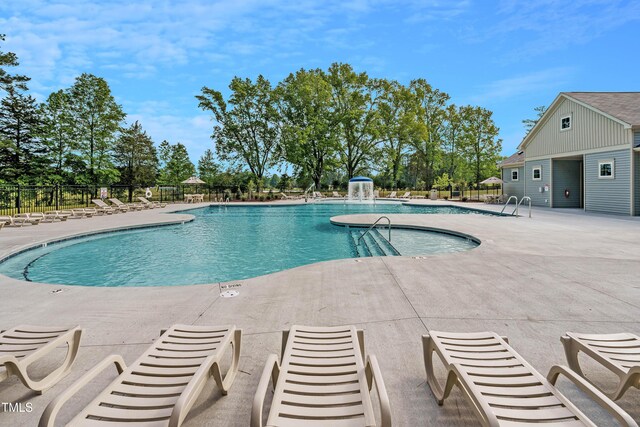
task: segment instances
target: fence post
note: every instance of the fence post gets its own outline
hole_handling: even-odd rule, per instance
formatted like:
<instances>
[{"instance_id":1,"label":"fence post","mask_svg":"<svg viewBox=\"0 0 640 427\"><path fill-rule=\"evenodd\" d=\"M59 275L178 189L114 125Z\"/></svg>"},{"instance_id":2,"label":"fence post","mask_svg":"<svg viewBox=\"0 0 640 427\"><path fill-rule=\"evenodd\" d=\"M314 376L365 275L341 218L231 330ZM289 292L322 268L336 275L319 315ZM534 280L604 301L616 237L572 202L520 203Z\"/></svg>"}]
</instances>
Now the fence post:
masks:
<instances>
[{"instance_id":1,"label":"fence post","mask_svg":"<svg viewBox=\"0 0 640 427\"><path fill-rule=\"evenodd\" d=\"M55 196L54 194L55 200L55 209L56 211L59 210L59 183L56 183L55 186Z\"/></svg>"},{"instance_id":2,"label":"fence post","mask_svg":"<svg viewBox=\"0 0 640 427\"><path fill-rule=\"evenodd\" d=\"M18 213L21 213L21 188L19 183L17 186L17 209Z\"/></svg>"}]
</instances>

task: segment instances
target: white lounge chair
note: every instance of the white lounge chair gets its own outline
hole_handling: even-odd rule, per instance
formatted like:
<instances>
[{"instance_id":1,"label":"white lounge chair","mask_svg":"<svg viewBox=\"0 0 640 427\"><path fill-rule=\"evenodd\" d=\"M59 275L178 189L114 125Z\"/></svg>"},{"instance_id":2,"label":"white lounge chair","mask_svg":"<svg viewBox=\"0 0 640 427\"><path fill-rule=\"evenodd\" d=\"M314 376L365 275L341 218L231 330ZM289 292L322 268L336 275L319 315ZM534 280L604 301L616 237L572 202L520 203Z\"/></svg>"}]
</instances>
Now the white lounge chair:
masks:
<instances>
[{"instance_id":1,"label":"white lounge chair","mask_svg":"<svg viewBox=\"0 0 640 427\"><path fill-rule=\"evenodd\" d=\"M406 192L399 198L404 199L409 199L411 197L411 193L410 192Z\"/></svg>"},{"instance_id":2,"label":"white lounge chair","mask_svg":"<svg viewBox=\"0 0 640 427\"><path fill-rule=\"evenodd\" d=\"M212 377L225 396L237 375L242 333L233 326L227 327L180 325L174 325L161 336L147 351L128 367L120 355L109 356L88 372L67 390L59 394L46 408L39 423L39 427L53 427L61 406L109 366L115 365L119 375L96 397L75 416L68 425L113 427L118 426L162 426L179 427L184 421L189 411L204 388L208 379ZM227 374L223 376L221 361L227 351L232 351L231 363Z\"/></svg>"},{"instance_id":3,"label":"white lounge chair","mask_svg":"<svg viewBox=\"0 0 640 427\"><path fill-rule=\"evenodd\" d=\"M284 331L282 339L282 357L279 362L277 354L271 354L268 358L254 397L250 427L262 427L263 406L270 380L273 384L274 392L266 426L324 426L341 427L376 426L370 390L375 383L381 411L381 427L391 427L391 414L389 401L376 357L369 354L365 366L364 333L353 326L321 327L292 326L290 331Z\"/></svg>"},{"instance_id":4,"label":"white lounge chair","mask_svg":"<svg viewBox=\"0 0 640 427\"><path fill-rule=\"evenodd\" d=\"M601 391L614 400L620 399L631 386L640 389L640 337L630 333L606 334L581 334L568 332L561 339L565 349L566 358L570 368L587 380L591 382L583 372L579 362L578 353L581 352L613 373L618 377L618 383L614 390L610 392Z\"/></svg>"},{"instance_id":5,"label":"white lounge chair","mask_svg":"<svg viewBox=\"0 0 640 427\"><path fill-rule=\"evenodd\" d=\"M397 193L396 191L392 191L387 197L388 198L395 198L397 197Z\"/></svg>"},{"instance_id":6,"label":"white lounge chair","mask_svg":"<svg viewBox=\"0 0 640 427\"><path fill-rule=\"evenodd\" d=\"M7 225L14 227L21 227L26 224L34 225L38 225L41 220L37 218L31 219L29 218L28 214L17 214L13 216L0 216L0 221Z\"/></svg>"},{"instance_id":7,"label":"white lounge chair","mask_svg":"<svg viewBox=\"0 0 640 427\"><path fill-rule=\"evenodd\" d=\"M93 199L92 202L95 205L101 210L105 213L109 213L110 212L113 214L124 212L128 211L128 208L124 209L106 204L105 202L100 199Z\"/></svg>"},{"instance_id":8,"label":"white lounge chair","mask_svg":"<svg viewBox=\"0 0 640 427\"><path fill-rule=\"evenodd\" d=\"M150 205L151 208L163 208L167 206L167 203L162 202L150 201L147 198L139 196L138 198L143 204Z\"/></svg>"},{"instance_id":9,"label":"white lounge chair","mask_svg":"<svg viewBox=\"0 0 640 427\"><path fill-rule=\"evenodd\" d=\"M68 374L77 355L82 332L80 328L45 327L21 325L7 331L0 331L0 383L12 375L17 376L24 385L40 394L54 385L61 379ZM30 365L39 361L58 347L64 344L68 346L67 354L62 364L45 377L39 380L33 380L27 371Z\"/></svg>"},{"instance_id":10,"label":"white lounge chair","mask_svg":"<svg viewBox=\"0 0 640 427\"><path fill-rule=\"evenodd\" d=\"M342 197L337 191L333 191L332 193L332 197L335 198L342 198Z\"/></svg>"},{"instance_id":11,"label":"white lounge chair","mask_svg":"<svg viewBox=\"0 0 640 427\"><path fill-rule=\"evenodd\" d=\"M147 208L147 207L141 204L134 203L130 203L126 204L122 202L119 199L115 198L110 198L109 201L119 208L128 207L129 209L133 209L139 211L140 211Z\"/></svg>"},{"instance_id":12,"label":"white lounge chair","mask_svg":"<svg viewBox=\"0 0 640 427\"><path fill-rule=\"evenodd\" d=\"M46 211L48 212L38 213L33 213L32 216L37 215L41 218L41 222L54 222L57 220L62 222L67 220L67 216L59 214L59 211Z\"/></svg>"},{"instance_id":13,"label":"white lounge chair","mask_svg":"<svg viewBox=\"0 0 640 427\"><path fill-rule=\"evenodd\" d=\"M520 426L530 425L549 426L582 426L595 427L597 426L554 386L561 374L572 382L594 401L619 421L622 426L637 427L635 421L612 401L590 384L567 367L555 365L551 368L546 378L525 361L508 343L506 339L492 332L458 333L432 331L423 338L424 360L428 384L439 405L443 404L456 384L466 397L483 427ZM438 355L446 370L446 381L443 389L434 376L433 352Z\"/></svg>"}]
</instances>

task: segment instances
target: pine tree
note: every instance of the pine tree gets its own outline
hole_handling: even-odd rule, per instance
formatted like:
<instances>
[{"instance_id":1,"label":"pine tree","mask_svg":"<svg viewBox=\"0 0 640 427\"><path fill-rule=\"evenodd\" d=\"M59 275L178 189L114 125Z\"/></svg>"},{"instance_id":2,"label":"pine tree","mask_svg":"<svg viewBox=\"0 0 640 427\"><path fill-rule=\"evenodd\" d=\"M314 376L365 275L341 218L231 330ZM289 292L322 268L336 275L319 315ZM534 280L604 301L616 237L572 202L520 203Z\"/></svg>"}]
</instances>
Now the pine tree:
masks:
<instances>
[{"instance_id":1,"label":"pine tree","mask_svg":"<svg viewBox=\"0 0 640 427\"><path fill-rule=\"evenodd\" d=\"M37 138L38 130L38 124L37 105L35 100L32 96L23 94L15 85L7 88L8 95L0 101L0 178L11 183L30 183L43 182L45 156L47 152L46 146Z\"/></svg>"},{"instance_id":2,"label":"pine tree","mask_svg":"<svg viewBox=\"0 0 640 427\"><path fill-rule=\"evenodd\" d=\"M156 149L151 139L142 128L139 122L137 121L128 128L124 129L114 145L113 153L114 161L120 173L120 183L128 187L128 193L129 201L132 202L133 192L136 187L143 187L153 185L156 178L158 167L158 158Z\"/></svg>"},{"instance_id":3,"label":"pine tree","mask_svg":"<svg viewBox=\"0 0 640 427\"><path fill-rule=\"evenodd\" d=\"M200 158L198 162L198 172L199 178L206 182L208 185L212 185L215 181L220 171L219 165L215 161L214 153L211 149L207 149Z\"/></svg>"}]
</instances>

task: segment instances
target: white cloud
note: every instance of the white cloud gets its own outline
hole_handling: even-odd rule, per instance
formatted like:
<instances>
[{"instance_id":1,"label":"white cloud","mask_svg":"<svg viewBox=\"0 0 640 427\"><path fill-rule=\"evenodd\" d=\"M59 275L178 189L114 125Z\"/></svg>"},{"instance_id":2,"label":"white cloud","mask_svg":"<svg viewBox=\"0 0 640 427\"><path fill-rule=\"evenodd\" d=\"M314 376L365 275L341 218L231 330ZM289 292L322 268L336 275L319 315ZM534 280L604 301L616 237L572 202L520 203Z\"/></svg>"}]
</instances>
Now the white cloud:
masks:
<instances>
[{"instance_id":1,"label":"white cloud","mask_svg":"<svg viewBox=\"0 0 640 427\"><path fill-rule=\"evenodd\" d=\"M482 35L476 34L477 40L485 41L489 39L502 38L506 35L517 34L526 36L516 50L507 55L512 61L535 56L549 52L563 50L571 46L584 44L620 27L631 22L640 22L640 2L633 0L587 0L583 1L567 0L539 0L535 1L510 0L503 1L498 11L495 26Z\"/></svg>"},{"instance_id":2,"label":"white cloud","mask_svg":"<svg viewBox=\"0 0 640 427\"><path fill-rule=\"evenodd\" d=\"M490 104L497 101L502 101L526 95L530 95L538 92L554 90L563 87L567 82L573 70L566 67L557 67L500 79L489 83L481 87L478 94L471 96L470 101L474 103L483 105Z\"/></svg>"}]
</instances>

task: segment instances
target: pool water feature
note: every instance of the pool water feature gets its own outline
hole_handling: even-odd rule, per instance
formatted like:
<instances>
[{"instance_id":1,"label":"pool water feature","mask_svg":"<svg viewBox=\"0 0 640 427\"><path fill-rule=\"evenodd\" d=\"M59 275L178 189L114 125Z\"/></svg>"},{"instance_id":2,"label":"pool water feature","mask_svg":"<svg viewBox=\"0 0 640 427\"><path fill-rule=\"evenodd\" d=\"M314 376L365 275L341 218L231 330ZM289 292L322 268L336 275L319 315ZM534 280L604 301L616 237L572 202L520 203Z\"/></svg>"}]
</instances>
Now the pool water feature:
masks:
<instances>
[{"instance_id":1,"label":"pool water feature","mask_svg":"<svg viewBox=\"0 0 640 427\"><path fill-rule=\"evenodd\" d=\"M386 244L378 231L365 238L369 253L353 242L366 228L343 227L331 224L329 220L333 216L364 213L387 214L393 213L440 214L479 214L479 212L455 207L409 206L398 204L359 205L349 204L306 204L283 206L213 206L187 211L195 217L194 221L175 225L114 232L64 241L24 252L0 262L0 273L17 279L56 284L99 286L164 286L213 283L250 278L316 262L363 256L396 255ZM392 229L392 245L400 255L411 256L468 250L478 246L475 241L445 234L412 230Z\"/></svg>"}]
</instances>

